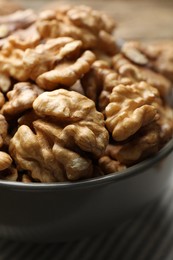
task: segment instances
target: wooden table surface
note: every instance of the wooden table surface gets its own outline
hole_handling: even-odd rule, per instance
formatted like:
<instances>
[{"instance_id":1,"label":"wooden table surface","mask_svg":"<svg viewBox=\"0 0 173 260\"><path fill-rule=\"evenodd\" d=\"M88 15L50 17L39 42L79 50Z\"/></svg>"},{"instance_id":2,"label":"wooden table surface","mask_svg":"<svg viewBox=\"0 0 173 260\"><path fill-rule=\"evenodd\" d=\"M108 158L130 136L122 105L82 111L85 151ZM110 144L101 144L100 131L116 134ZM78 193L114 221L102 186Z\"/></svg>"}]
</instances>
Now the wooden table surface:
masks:
<instances>
[{"instance_id":1,"label":"wooden table surface","mask_svg":"<svg viewBox=\"0 0 173 260\"><path fill-rule=\"evenodd\" d=\"M142 39L147 41L160 39L161 40L166 40L173 39L173 0L123 0L86 0L82 1L78 0L73 0L69 1L56 1L58 4L61 3L82 4L89 5L96 9L102 10L111 15L117 21L118 27L116 31L116 36L120 37L124 39ZM37 10L41 8L45 5L51 4L51 1L45 0L18 0L23 6Z\"/></svg>"}]
</instances>

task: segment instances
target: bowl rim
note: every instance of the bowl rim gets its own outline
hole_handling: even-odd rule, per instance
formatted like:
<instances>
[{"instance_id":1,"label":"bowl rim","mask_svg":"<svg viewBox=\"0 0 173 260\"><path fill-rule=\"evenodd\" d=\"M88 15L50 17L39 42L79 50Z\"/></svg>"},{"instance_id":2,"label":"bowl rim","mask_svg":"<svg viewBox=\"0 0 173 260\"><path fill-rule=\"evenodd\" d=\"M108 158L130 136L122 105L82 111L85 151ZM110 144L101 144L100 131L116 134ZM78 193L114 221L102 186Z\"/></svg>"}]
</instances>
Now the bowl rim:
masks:
<instances>
[{"instance_id":1,"label":"bowl rim","mask_svg":"<svg viewBox=\"0 0 173 260\"><path fill-rule=\"evenodd\" d=\"M126 179L126 178L130 178L138 174L142 174L146 170L173 152L173 137L157 154L150 158L148 158L120 172L108 174L108 175L101 176L88 179L84 180L69 182L65 182L43 183L23 183L21 182L0 180L0 189L2 188L14 190L31 191L48 191L66 189L70 190L75 189L81 189L103 185L104 185Z\"/></svg>"}]
</instances>

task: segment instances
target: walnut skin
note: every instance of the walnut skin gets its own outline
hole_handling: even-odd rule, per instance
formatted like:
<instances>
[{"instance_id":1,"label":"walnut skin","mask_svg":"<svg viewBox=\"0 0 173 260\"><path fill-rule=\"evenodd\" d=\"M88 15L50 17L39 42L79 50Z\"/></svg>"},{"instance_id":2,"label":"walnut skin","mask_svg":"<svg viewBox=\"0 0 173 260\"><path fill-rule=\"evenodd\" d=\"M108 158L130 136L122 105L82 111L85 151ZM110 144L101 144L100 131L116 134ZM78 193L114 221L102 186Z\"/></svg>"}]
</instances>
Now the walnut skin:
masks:
<instances>
[{"instance_id":1,"label":"walnut skin","mask_svg":"<svg viewBox=\"0 0 173 260\"><path fill-rule=\"evenodd\" d=\"M134 84L130 85L119 85L114 88L110 96L110 102L105 109L106 119L106 125L108 129L112 134L113 139L117 141L121 141L125 140L129 137L137 132L141 127L146 125L153 121L158 119L159 115L155 104L157 104L161 102L157 89L144 82Z\"/></svg>"},{"instance_id":2,"label":"walnut skin","mask_svg":"<svg viewBox=\"0 0 173 260\"><path fill-rule=\"evenodd\" d=\"M40 89L35 85L28 82L21 82L14 85L13 90L9 91L7 94L9 101L5 103L2 110L4 115L14 115L22 112L28 109L32 108L32 104L37 97L42 93L42 90Z\"/></svg>"}]
</instances>

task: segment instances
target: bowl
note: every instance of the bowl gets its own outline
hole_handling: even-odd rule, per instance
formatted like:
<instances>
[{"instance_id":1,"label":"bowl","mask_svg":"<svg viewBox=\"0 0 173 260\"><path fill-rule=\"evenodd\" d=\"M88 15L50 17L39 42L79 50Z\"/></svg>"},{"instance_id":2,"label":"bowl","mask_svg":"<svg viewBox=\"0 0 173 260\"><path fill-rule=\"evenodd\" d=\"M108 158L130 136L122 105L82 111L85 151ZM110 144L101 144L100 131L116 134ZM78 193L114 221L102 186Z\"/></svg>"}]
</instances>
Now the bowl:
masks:
<instances>
[{"instance_id":1,"label":"bowl","mask_svg":"<svg viewBox=\"0 0 173 260\"><path fill-rule=\"evenodd\" d=\"M0 181L0 203L1 207L0 222L0 237L17 240L37 242L52 242L72 240L105 231L125 221L159 196L165 190L173 175L173 139L171 139L156 155L127 169L120 173L111 174L101 177L70 183L54 183L50 184L34 183L23 183L4 181Z\"/></svg>"}]
</instances>

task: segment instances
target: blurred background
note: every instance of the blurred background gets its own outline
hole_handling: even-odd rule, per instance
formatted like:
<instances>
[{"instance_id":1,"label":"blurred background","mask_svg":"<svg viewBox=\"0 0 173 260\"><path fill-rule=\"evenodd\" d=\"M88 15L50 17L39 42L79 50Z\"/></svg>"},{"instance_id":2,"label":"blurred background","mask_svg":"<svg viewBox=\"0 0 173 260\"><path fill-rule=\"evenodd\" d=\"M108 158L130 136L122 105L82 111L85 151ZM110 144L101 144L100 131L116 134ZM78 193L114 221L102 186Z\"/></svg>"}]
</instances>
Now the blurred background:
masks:
<instances>
[{"instance_id":1,"label":"blurred background","mask_svg":"<svg viewBox=\"0 0 173 260\"><path fill-rule=\"evenodd\" d=\"M60 3L82 4L89 5L94 8L99 10L103 10L109 14L117 21L117 25L116 36L125 39L142 39L146 41L159 39L165 41L169 39L173 39L173 0L134 0L87 0L79 1L81 0L58 1L58 0L53 3L62 4ZM17 2L23 6L29 8L34 8L36 11L47 6L51 5L52 2L48 0L18 0ZM6 0L0 0L1 2ZM11 0L13 3L15 2Z\"/></svg>"}]
</instances>

